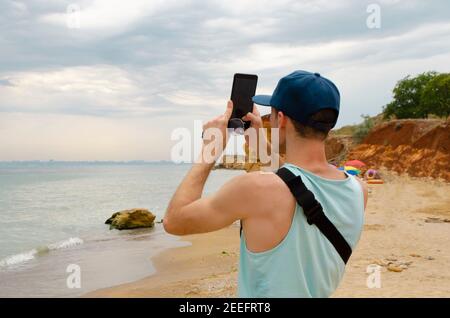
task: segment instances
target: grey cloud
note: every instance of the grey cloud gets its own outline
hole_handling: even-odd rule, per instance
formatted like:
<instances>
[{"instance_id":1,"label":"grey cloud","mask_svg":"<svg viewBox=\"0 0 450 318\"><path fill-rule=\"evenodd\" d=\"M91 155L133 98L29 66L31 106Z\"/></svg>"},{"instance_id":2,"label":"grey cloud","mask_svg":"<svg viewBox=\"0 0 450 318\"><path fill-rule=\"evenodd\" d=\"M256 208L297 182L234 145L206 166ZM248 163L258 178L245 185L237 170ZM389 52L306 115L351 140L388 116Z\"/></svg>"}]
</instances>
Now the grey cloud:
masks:
<instances>
[{"instance_id":1,"label":"grey cloud","mask_svg":"<svg viewBox=\"0 0 450 318\"><path fill-rule=\"evenodd\" d=\"M177 6L158 14L142 18L120 32L104 33L84 29L70 30L64 27L45 23L39 18L47 14L65 12L67 5L76 1L45 2L33 0L24 2L26 7L17 5L18 1L1 1L0 6L0 48L0 75L22 71L37 70L50 70L85 65L113 65L140 75L136 83L141 98L140 107L121 107L113 104L99 105L80 99L67 100L66 104L55 107L43 105L40 111L111 116L125 112L156 114L181 114L187 110L165 98L180 90L195 91L200 97L212 95L228 97L232 75L219 68L249 54L250 46L257 43L265 43L275 46L280 45L305 46L334 41L366 41L372 39L383 39L404 34L427 24L448 22L449 1L396 1L381 3L382 25L381 30L368 30L366 26L366 6L374 1L340 1L331 6L322 2L319 12L311 12L299 4L314 5L313 1L299 2L293 1L282 7L272 9L270 5L245 12L240 12L229 7L222 1L193 1ZM360 47L331 61L316 62L326 71L367 60L377 64L389 60L425 57L449 52L446 45L436 45L431 38L425 46L418 43L413 47L396 46L382 47L377 51L375 47ZM278 78L293 70L262 64L259 68L247 71L257 72L264 70L260 77L262 86L273 86ZM207 115L215 112L214 106L206 110L190 107L189 112ZM88 5L91 1L81 1L84 6ZM240 29L233 29L234 22Z\"/></svg>"},{"instance_id":2,"label":"grey cloud","mask_svg":"<svg viewBox=\"0 0 450 318\"><path fill-rule=\"evenodd\" d=\"M69 30L63 27L41 23L38 18L46 13L64 12L70 1L65 1L45 7L41 1L27 1L27 14L18 17L11 13L15 10L10 1L2 4L4 14L1 21L3 28L1 41L6 44L0 55L0 70L7 70L96 64L101 63L141 65L148 66L171 62L175 59L184 58L188 61L208 61L216 59L226 60L246 51L248 45L259 42L299 45L345 39L366 39L375 33L369 33L365 23L367 17L366 6L373 1L344 1L345 5L329 8L325 6L317 13L302 12L302 7L291 5L282 10L273 12L270 7L254 15L250 12L239 15L233 14L209 1L201 2L194 2L189 6L184 6L138 21L132 29L106 38L99 37L89 41L84 40L83 34L86 30ZM408 5L395 4L381 6L383 27L374 34L379 37L401 33L429 22L448 21L449 2L437 1L408 1ZM224 27L212 28L205 27L205 23L214 19L237 19L245 30L235 30ZM273 21L269 27L247 33L245 27L256 29L269 20Z\"/></svg>"}]
</instances>

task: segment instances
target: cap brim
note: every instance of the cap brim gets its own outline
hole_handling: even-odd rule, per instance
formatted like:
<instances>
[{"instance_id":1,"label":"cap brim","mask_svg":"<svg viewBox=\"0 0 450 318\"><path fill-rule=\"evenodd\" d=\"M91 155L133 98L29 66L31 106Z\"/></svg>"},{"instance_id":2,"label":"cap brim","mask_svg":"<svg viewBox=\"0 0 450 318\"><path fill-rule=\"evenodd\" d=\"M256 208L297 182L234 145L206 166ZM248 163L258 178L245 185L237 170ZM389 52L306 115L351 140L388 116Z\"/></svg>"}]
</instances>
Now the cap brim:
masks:
<instances>
[{"instance_id":1,"label":"cap brim","mask_svg":"<svg viewBox=\"0 0 450 318\"><path fill-rule=\"evenodd\" d=\"M253 97L252 100L255 104L266 106L272 106L270 102L271 102L272 95L257 95Z\"/></svg>"}]
</instances>

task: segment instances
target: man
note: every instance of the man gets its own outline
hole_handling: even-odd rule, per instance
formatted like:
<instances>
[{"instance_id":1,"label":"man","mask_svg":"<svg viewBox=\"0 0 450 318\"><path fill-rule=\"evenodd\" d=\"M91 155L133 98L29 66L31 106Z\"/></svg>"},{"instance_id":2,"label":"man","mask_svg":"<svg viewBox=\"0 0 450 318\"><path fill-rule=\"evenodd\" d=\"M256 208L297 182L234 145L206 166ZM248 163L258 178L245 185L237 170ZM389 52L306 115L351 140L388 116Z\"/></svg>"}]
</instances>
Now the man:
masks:
<instances>
[{"instance_id":1,"label":"man","mask_svg":"<svg viewBox=\"0 0 450 318\"><path fill-rule=\"evenodd\" d=\"M209 232L223 228L240 219L242 223L238 286L238 297L328 297L334 292L343 276L347 257L341 255L341 247L332 240L339 236L343 245L347 244L347 253L354 249L359 239L363 226L363 215L367 200L367 190L364 182L329 164L326 159L324 141L330 129L335 125L339 111L340 96L336 87L332 82L316 73L297 71L280 80L272 96L254 96L253 101L258 104L272 107L270 118L271 126L279 129L280 147L285 145L286 153L284 167L292 174L299 177L321 205L324 217L332 223L327 226L335 229L331 239L325 229L319 229L319 224L311 224L290 189L280 176L274 173L254 172L235 177L225 184L212 196L202 197L202 190L214 163L207 163L202 157L193 166L178 188L170 202L163 222L166 232L178 235ZM209 142L223 141L222 152L227 140L227 124L233 106L230 100L224 114L206 123L204 129L212 128L219 129L223 134L223 139ZM262 127L261 118L256 107L242 119L251 121L253 129ZM204 140L204 149L210 143Z\"/></svg>"}]
</instances>

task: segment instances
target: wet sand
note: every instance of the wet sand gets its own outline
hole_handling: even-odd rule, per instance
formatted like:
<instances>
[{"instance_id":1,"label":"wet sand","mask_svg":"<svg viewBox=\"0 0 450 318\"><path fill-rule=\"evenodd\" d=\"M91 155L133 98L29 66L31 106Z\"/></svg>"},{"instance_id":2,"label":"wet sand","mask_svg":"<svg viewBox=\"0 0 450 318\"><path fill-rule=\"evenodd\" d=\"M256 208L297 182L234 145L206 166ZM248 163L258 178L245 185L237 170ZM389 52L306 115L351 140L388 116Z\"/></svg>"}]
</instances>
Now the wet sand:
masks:
<instances>
[{"instance_id":1,"label":"wet sand","mask_svg":"<svg viewBox=\"0 0 450 318\"><path fill-rule=\"evenodd\" d=\"M369 200L366 213L364 230L361 239L348 264L344 279L332 297L450 297L450 207L450 183L429 179L421 179L384 172L385 185L369 185ZM95 291L86 295L88 297L234 297L236 293L239 250L239 227L235 225L213 233L183 237L193 245L167 250L152 259L157 272L156 274L135 282ZM367 267L372 264L378 264L380 268L381 288L367 288L368 276Z\"/></svg>"}]
</instances>

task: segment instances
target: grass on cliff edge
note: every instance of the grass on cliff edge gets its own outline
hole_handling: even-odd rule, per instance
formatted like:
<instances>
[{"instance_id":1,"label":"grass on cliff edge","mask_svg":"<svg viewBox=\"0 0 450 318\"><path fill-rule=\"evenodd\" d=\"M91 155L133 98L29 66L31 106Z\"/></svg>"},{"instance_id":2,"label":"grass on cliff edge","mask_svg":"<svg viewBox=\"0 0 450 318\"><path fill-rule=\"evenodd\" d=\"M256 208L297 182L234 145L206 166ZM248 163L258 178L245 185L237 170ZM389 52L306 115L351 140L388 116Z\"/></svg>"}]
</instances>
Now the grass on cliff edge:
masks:
<instances>
[{"instance_id":1,"label":"grass on cliff edge","mask_svg":"<svg viewBox=\"0 0 450 318\"><path fill-rule=\"evenodd\" d=\"M363 120L361 123L352 125L347 125L340 128L331 130L330 135L333 136L351 136L355 143L360 143L367 135L372 129L374 127L383 122L388 120L383 119L383 114L379 114L374 116L360 115Z\"/></svg>"},{"instance_id":2,"label":"grass on cliff edge","mask_svg":"<svg viewBox=\"0 0 450 318\"><path fill-rule=\"evenodd\" d=\"M349 136L353 137L354 142L359 143L363 140L366 135L376 126L385 122L388 122L392 120L396 120L395 118L385 119L381 113L372 117L367 115L361 115L362 121L361 123L352 125L347 125L342 127L338 129L334 129L330 131L330 136ZM434 115L429 115L427 119L436 119L445 121L446 120Z\"/></svg>"}]
</instances>

